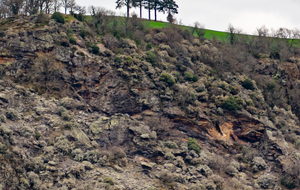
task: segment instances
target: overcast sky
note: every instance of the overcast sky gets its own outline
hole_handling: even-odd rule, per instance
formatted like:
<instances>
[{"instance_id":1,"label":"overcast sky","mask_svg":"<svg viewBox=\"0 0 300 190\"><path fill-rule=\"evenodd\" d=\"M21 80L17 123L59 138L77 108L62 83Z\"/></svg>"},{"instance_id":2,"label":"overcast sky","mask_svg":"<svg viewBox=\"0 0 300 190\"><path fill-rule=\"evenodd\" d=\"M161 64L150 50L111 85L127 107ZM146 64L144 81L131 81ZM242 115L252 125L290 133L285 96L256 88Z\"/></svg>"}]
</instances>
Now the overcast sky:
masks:
<instances>
[{"instance_id":1,"label":"overcast sky","mask_svg":"<svg viewBox=\"0 0 300 190\"><path fill-rule=\"evenodd\" d=\"M256 29L264 25L268 28L278 29L280 27L285 27L291 29L300 28L300 10L300 0L208 0L204 1L198 0L175 0L179 7L178 14L174 17L185 25L193 25L193 23L197 21L205 26L205 28L214 30L223 31L227 30L230 23L235 27L241 29L246 33L253 34ZM87 7L91 5L103 7L110 10L114 10L118 15L125 14L126 8L115 10L115 0L76 0L78 4ZM158 20L166 21L166 15L159 13ZM147 10L143 10L143 17L147 18L148 14ZM139 9L131 9L131 13L134 12L139 14ZM154 16L153 11L152 13L152 19Z\"/></svg>"}]
</instances>

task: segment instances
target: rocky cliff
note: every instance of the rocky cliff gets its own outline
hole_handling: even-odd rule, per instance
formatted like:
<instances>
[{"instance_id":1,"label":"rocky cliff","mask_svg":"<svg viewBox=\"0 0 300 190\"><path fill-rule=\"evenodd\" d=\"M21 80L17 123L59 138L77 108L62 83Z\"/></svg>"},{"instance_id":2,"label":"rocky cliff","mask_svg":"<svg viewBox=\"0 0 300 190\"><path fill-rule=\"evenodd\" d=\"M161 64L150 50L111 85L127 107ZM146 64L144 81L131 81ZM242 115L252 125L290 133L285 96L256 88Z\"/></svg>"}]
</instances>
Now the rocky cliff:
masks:
<instances>
[{"instance_id":1,"label":"rocky cliff","mask_svg":"<svg viewBox=\"0 0 300 190\"><path fill-rule=\"evenodd\" d=\"M75 20L62 24L46 18L46 23L38 23L38 16L18 17L1 20L0 45L0 122L0 189L148 189L206 189L210 190L225 189L275 189L298 188L300 130L298 117L290 110L266 105L265 96L253 80L240 73L224 72L221 77L215 75L215 69L211 62L219 62L222 47L207 40L203 41L196 39L181 39L175 43L180 53L173 53L167 33L171 30L149 30L145 37L147 47L127 38L118 39L112 36L96 36L87 24ZM255 72L261 75L272 75L279 73L281 83L286 78L299 79L299 72L296 61L277 64L277 62L268 58L255 59L256 68ZM81 35L84 28L88 35ZM70 37L76 40L71 43Z\"/></svg>"}]
</instances>

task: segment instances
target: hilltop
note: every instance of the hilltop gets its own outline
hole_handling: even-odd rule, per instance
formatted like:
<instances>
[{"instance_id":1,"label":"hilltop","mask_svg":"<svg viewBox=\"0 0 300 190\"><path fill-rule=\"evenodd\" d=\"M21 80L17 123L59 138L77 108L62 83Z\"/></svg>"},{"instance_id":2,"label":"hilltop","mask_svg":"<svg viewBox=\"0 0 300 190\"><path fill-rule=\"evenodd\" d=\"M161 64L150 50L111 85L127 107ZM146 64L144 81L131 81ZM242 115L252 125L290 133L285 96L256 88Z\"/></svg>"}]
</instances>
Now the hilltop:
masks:
<instances>
[{"instance_id":1,"label":"hilltop","mask_svg":"<svg viewBox=\"0 0 300 190\"><path fill-rule=\"evenodd\" d=\"M300 143L299 110L299 49L291 44L291 40L281 39L274 42L269 38L257 37L250 42L237 39L232 44L213 39L195 37L191 32L180 27L160 28L148 28L137 18L130 19L125 23L110 17L95 17L85 22L69 17L63 22L57 18L50 19L50 15L41 14L28 17L20 16L0 20L0 75L0 174L1 178L0 189L154 189L207 189L211 190L230 189L299 189L299 147Z\"/></svg>"}]
</instances>

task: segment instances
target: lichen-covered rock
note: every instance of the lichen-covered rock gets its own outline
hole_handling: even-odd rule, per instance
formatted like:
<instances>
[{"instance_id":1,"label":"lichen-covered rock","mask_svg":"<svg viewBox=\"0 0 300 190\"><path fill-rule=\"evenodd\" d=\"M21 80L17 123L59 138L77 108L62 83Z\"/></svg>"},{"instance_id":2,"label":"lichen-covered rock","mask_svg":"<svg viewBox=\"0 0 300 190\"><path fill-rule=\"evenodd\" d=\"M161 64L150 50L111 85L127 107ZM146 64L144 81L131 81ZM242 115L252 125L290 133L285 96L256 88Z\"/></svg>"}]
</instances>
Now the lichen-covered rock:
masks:
<instances>
[{"instance_id":1,"label":"lichen-covered rock","mask_svg":"<svg viewBox=\"0 0 300 190\"><path fill-rule=\"evenodd\" d=\"M238 168L233 167L235 166L230 165L225 168L225 173L231 176L234 176L238 173L240 172L236 169Z\"/></svg>"},{"instance_id":2,"label":"lichen-covered rock","mask_svg":"<svg viewBox=\"0 0 300 190\"><path fill-rule=\"evenodd\" d=\"M264 189L272 189L275 185L275 178L274 176L270 174L265 174L267 175L263 175L258 178L257 181L260 187Z\"/></svg>"},{"instance_id":3,"label":"lichen-covered rock","mask_svg":"<svg viewBox=\"0 0 300 190\"><path fill-rule=\"evenodd\" d=\"M73 148L72 144L70 143L66 137L62 136L58 137L56 137L56 142L55 142L54 146L56 150L56 151L64 155L70 154Z\"/></svg>"},{"instance_id":4,"label":"lichen-covered rock","mask_svg":"<svg viewBox=\"0 0 300 190\"><path fill-rule=\"evenodd\" d=\"M262 157L254 157L252 161L252 168L254 172L256 172L266 169L267 164L266 163Z\"/></svg>"},{"instance_id":5,"label":"lichen-covered rock","mask_svg":"<svg viewBox=\"0 0 300 190\"><path fill-rule=\"evenodd\" d=\"M10 108L6 110L6 118L10 120L15 121L19 120L20 118L19 113L14 109Z\"/></svg>"},{"instance_id":6,"label":"lichen-covered rock","mask_svg":"<svg viewBox=\"0 0 300 190\"><path fill-rule=\"evenodd\" d=\"M33 172L29 172L28 174L28 178L30 186L35 190L39 190L42 183L38 175Z\"/></svg>"},{"instance_id":7,"label":"lichen-covered rock","mask_svg":"<svg viewBox=\"0 0 300 190\"><path fill-rule=\"evenodd\" d=\"M202 174L206 176L208 176L212 174L212 170L206 165L201 165L197 167L197 171Z\"/></svg>"}]
</instances>

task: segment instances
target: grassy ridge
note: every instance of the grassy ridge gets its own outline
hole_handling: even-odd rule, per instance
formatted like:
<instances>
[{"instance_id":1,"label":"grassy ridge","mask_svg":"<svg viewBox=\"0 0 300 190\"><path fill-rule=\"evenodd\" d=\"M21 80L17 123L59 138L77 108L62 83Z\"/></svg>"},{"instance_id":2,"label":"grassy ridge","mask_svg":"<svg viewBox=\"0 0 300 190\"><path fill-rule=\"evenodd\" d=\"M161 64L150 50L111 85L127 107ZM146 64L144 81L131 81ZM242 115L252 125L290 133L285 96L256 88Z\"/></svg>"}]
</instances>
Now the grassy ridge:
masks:
<instances>
[{"instance_id":1,"label":"grassy ridge","mask_svg":"<svg viewBox=\"0 0 300 190\"><path fill-rule=\"evenodd\" d=\"M228 41L228 33L224 32L217 31L205 29L206 32L204 36L205 38L210 39L216 38L217 40L224 41ZM171 24L166 22L152 21L146 20L144 21L149 28L167 28L171 27ZM179 25L178 26L183 28L184 29L192 30L192 27ZM195 36L198 34L194 33Z\"/></svg>"},{"instance_id":2,"label":"grassy ridge","mask_svg":"<svg viewBox=\"0 0 300 190\"><path fill-rule=\"evenodd\" d=\"M205 34L204 37L209 40L214 39L227 43L229 43L229 34L228 32L224 32L206 29L203 30L205 30ZM169 28L173 26L171 24L167 22L155 21L151 20L143 19L143 21L148 28ZM293 47L300 47L300 40L298 39L295 40L289 39L289 43L291 43ZM186 29L190 31L192 31L193 27L181 25L175 25L175 27L181 27L182 29ZM238 34L238 36L243 37L247 37L249 41L249 39L253 39L253 37L256 38L256 36L252 35L242 34ZM126 18L118 16L116 16L119 21L119 22L124 23L126 22ZM66 21L76 19L70 15L65 15L65 17ZM92 20L92 16L88 15L86 16L85 17L85 21L89 22ZM272 39L273 43L276 43L277 40L281 40L281 39L270 37L265 37ZM192 35L197 36L196 32ZM294 41L293 42L293 43L290 42Z\"/></svg>"}]
</instances>

